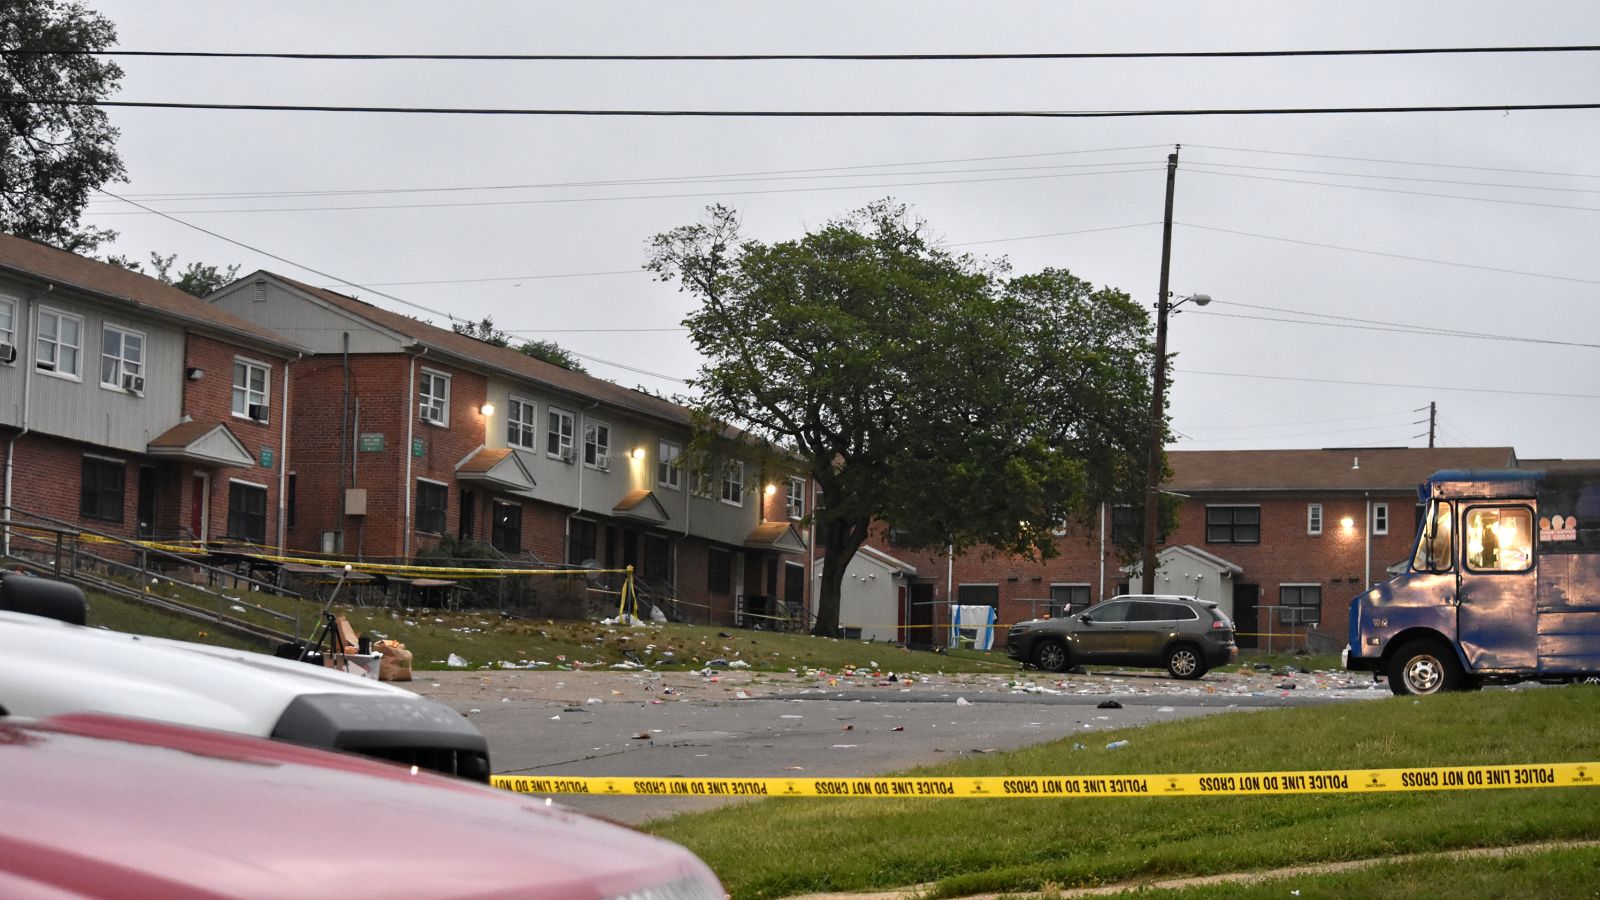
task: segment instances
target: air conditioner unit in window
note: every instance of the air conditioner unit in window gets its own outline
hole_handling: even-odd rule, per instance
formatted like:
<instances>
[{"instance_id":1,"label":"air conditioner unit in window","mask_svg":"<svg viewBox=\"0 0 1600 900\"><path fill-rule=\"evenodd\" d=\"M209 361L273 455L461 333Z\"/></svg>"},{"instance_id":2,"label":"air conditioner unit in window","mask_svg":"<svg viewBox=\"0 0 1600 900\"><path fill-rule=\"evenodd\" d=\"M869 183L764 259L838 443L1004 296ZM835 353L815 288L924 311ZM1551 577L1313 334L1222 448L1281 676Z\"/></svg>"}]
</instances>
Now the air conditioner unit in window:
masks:
<instances>
[{"instance_id":1,"label":"air conditioner unit in window","mask_svg":"<svg viewBox=\"0 0 1600 900\"><path fill-rule=\"evenodd\" d=\"M421 408L421 418L425 421L437 424L443 424L444 420L444 415L443 410L432 406L426 406Z\"/></svg>"},{"instance_id":2,"label":"air conditioner unit in window","mask_svg":"<svg viewBox=\"0 0 1600 900\"><path fill-rule=\"evenodd\" d=\"M0 342L0 363L14 363L17 357L17 349L13 344Z\"/></svg>"},{"instance_id":3,"label":"air conditioner unit in window","mask_svg":"<svg viewBox=\"0 0 1600 900\"><path fill-rule=\"evenodd\" d=\"M609 455L604 453L597 453L595 460L595 467L604 470L608 470L610 466L609 459Z\"/></svg>"},{"instance_id":4,"label":"air conditioner unit in window","mask_svg":"<svg viewBox=\"0 0 1600 900\"><path fill-rule=\"evenodd\" d=\"M249 404L247 407L247 414L249 418L258 422L266 422L268 417L268 406L260 404Z\"/></svg>"},{"instance_id":5,"label":"air conditioner unit in window","mask_svg":"<svg viewBox=\"0 0 1600 900\"><path fill-rule=\"evenodd\" d=\"M131 393L142 395L144 392L144 379L142 375L131 373L123 373L121 383L122 389Z\"/></svg>"},{"instance_id":6,"label":"air conditioner unit in window","mask_svg":"<svg viewBox=\"0 0 1600 900\"><path fill-rule=\"evenodd\" d=\"M572 448L566 448L561 451L560 458L562 461L570 464L576 462L576 451Z\"/></svg>"}]
</instances>

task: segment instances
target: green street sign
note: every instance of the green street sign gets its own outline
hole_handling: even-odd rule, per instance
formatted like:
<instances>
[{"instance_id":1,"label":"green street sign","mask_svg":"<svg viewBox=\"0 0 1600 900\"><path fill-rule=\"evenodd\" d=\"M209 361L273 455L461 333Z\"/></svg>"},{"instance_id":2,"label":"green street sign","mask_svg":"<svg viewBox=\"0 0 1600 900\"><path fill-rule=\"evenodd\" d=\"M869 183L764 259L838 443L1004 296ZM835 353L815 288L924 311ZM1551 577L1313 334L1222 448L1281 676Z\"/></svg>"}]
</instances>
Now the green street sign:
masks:
<instances>
[{"instance_id":1,"label":"green street sign","mask_svg":"<svg viewBox=\"0 0 1600 900\"><path fill-rule=\"evenodd\" d=\"M264 468L272 468L274 463L274 452L272 448L264 447L260 449L259 460L260 466Z\"/></svg>"},{"instance_id":2,"label":"green street sign","mask_svg":"<svg viewBox=\"0 0 1600 900\"><path fill-rule=\"evenodd\" d=\"M358 447L361 452L382 452L385 448L385 433L360 433L358 441Z\"/></svg>"}]
</instances>

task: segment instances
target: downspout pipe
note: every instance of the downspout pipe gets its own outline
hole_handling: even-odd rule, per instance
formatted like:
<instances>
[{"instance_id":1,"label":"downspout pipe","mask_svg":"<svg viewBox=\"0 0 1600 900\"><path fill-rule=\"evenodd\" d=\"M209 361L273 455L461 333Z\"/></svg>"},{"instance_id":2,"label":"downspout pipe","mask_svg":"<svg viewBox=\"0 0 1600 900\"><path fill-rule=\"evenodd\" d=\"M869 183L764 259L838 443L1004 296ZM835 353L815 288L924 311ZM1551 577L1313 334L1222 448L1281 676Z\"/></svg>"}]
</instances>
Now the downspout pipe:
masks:
<instances>
[{"instance_id":1,"label":"downspout pipe","mask_svg":"<svg viewBox=\"0 0 1600 900\"><path fill-rule=\"evenodd\" d=\"M403 527L402 546L404 559L410 560L414 512L413 507L413 452L416 424L419 414L417 403L417 358L427 352L427 347L419 347L419 353L410 357L409 366L406 408L407 434L405 452L405 482L403 486Z\"/></svg>"},{"instance_id":2,"label":"downspout pipe","mask_svg":"<svg viewBox=\"0 0 1600 900\"><path fill-rule=\"evenodd\" d=\"M280 427L278 478L277 553L282 557L286 546L287 482L290 463L287 444L287 437L291 412L289 368L295 361L304 357L298 353L294 360L286 359L283 368L282 388L283 408Z\"/></svg>"},{"instance_id":3,"label":"downspout pipe","mask_svg":"<svg viewBox=\"0 0 1600 900\"><path fill-rule=\"evenodd\" d=\"M23 384L21 418L21 430L8 441L5 463L4 488L4 506L3 553L8 557L11 552L11 544L14 497L13 484L15 448L18 441L32 430L29 416L32 376L33 372L32 353L22 354L20 340L17 345L18 349L18 361L22 367ZM34 320L34 307L32 295L23 298L24 308L21 320L27 323L30 337L36 333L37 324ZM47 284L45 289L47 293L53 289L53 284ZM34 343L30 338L29 345L33 347Z\"/></svg>"}]
</instances>

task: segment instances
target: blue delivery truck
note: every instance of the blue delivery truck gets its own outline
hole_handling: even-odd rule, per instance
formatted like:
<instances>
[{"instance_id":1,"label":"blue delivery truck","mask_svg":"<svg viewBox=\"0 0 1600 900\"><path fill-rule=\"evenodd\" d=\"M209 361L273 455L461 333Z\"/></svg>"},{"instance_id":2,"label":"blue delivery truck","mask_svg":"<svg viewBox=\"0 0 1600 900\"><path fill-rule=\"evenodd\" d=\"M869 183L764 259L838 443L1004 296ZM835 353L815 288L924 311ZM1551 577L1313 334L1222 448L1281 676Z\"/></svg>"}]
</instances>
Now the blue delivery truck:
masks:
<instances>
[{"instance_id":1,"label":"blue delivery truck","mask_svg":"<svg viewBox=\"0 0 1600 900\"><path fill-rule=\"evenodd\" d=\"M1534 679L1551 683L1600 680L1600 471L1488 470L1450 470L1434 473L1419 489L1421 520L1407 571L1351 600L1345 661L1347 669L1385 674L1395 695L1428 694Z\"/></svg>"}]
</instances>

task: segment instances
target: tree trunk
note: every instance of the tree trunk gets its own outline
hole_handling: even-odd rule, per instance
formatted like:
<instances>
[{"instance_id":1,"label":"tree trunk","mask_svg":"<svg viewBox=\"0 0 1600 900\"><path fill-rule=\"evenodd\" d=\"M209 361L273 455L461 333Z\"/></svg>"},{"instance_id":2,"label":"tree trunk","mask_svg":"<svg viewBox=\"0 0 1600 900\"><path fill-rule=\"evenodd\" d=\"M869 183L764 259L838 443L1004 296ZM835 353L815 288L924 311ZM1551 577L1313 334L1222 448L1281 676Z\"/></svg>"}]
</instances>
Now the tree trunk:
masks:
<instances>
[{"instance_id":1,"label":"tree trunk","mask_svg":"<svg viewBox=\"0 0 1600 900\"><path fill-rule=\"evenodd\" d=\"M870 525L870 520L851 521L845 520L829 520L822 530L824 551L823 567L815 609L816 619L811 633L817 636L838 637L840 632L840 612L842 583L847 565L864 542Z\"/></svg>"}]
</instances>

